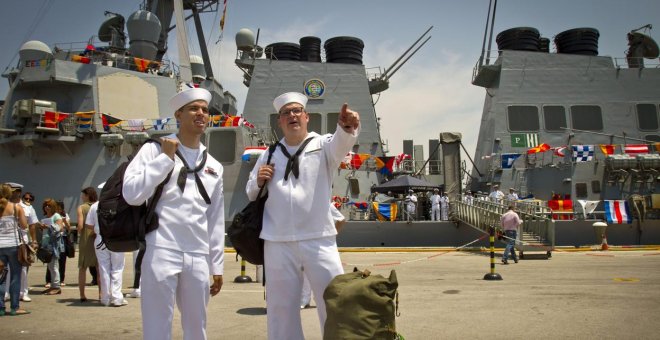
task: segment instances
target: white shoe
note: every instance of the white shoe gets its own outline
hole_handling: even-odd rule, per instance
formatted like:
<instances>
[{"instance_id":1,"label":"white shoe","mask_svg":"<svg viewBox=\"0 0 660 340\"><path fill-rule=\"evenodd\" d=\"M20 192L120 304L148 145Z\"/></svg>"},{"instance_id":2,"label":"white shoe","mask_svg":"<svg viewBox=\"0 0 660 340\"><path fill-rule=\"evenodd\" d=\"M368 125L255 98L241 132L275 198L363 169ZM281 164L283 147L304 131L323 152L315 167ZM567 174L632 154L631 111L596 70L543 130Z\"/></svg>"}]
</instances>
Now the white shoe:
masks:
<instances>
[{"instance_id":1,"label":"white shoe","mask_svg":"<svg viewBox=\"0 0 660 340\"><path fill-rule=\"evenodd\" d=\"M19 299L22 301L27 302L31 302L32 300L28 295L24 295Z\"/></svg>"},{"instance_id":2,"label":"white shoe","mask_svg":"<svg viewBox=\"0 0 660 340\"><path fill-rule=\"evenodd\" d=\"M124 299L120 299L122 300L118 300L111 302L111 305L114 307L120 307L128 304L128 301Z\"/></svg>"},{"instance_id":3,"label":"white shoe","mask_svg":"<svg viewBox=\"0 0 660 340\"><path fill-rule=\"evenodd\" d=\"M141 292L138 290L133 290L132 292L125 294L126 297L133 298L140 298L141 296Z\"/></svg>"}]
</instances>

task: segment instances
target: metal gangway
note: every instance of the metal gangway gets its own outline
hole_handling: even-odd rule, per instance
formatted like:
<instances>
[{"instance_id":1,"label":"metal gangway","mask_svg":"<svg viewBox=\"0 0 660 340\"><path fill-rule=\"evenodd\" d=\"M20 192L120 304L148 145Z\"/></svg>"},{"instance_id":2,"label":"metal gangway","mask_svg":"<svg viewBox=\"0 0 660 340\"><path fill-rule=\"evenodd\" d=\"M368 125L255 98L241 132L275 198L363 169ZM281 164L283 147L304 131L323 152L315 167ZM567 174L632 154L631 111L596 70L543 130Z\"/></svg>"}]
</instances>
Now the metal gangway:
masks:
<instances>
[{"instance_id":1,"label":"metal gangway","mask_svg":"<svg viewBox=\"0 0 660 340\"><path fill-rule=\"evenodd\" d=\"M549 258L555 245L555 234L554 221L551 217L551 210L540 201L529 201L525 200L509 201L505 199L501 200L492 200L485 196L475 196L472 200L467 200L463 197L450 202L451 210L451 219L463 223L486 233L490 227L500 228L500 218L508 209L508 205L513 205L515 210L523 221L515 247L520 252L520 257L524 258L524 252L545 252Z\"/></svg>"}]
</instances>

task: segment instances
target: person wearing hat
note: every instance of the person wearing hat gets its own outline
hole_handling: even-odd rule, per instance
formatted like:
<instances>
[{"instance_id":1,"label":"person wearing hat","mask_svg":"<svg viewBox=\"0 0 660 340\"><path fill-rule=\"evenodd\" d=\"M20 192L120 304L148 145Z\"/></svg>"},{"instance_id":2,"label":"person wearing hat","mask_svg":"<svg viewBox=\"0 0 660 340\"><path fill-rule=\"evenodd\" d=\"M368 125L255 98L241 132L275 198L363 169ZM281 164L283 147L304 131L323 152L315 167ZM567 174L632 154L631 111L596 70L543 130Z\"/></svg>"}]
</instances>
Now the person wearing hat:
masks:
<instances>
[{"instance_id":1,"label":"person wearing hat","mask_svg":"<svg viewBox=\"0 0 660 340\"><path fill-rule=\"evenodd\" d=\"M449 199L446 192L443 191L443 193L440 199L441 215L441 219L444 221L448 220L449 204Z\"/></svg>"},{"instance_id":2,"label":"person wearing hat","mask_svg":"<svg viewBox=\"0 0 660 340\"><path fill-rule=\"evenodd\" d=\"M499 185L495 184L492 188L493 188L491 192L488 197L489 197L491 201L496 203L500 203L505 196L502 191L499 190Z\"/></svg>"},{"instance_id":3,"label":"person wearing hat","mask_svg":"<svg viewBox=\"0 0 660 340\"><path fill-rule=\"evenodd\" d=\"M406 205L407 221L409 224L413 219L414 221L414 216L416 209L416 204L418 200L416 196L414 195L414 191L411 189L409 189L408 194L405 198Z\"/></svg>"},{"instance_id":4,"label":"person wearing hat","mask_svg":"<svg viewBox=\"0 0 660 340\"><path fill-rule=\"evenodd\" d=\"M163 193L156 205L155 211L159 219L158 228L146 235L146 247L141 268L141 286L146 287L141 292L141 306L144 339L171 339L175 300L181 316L184 339L206 339L207 306L211 297L220 292L223 282L225 232L223 181L223 167L206 149L201 140L209 121L209 106L212 96L210 92L201 88L188 88L170 98L169 105L179 126L178 132L161 138L161 145L150 143L144 144L126 170L123 183L123 196L130 205L140 205L153 196L157 186L168 178L163 188ZM182 157L175 156L178 150Z\"/></svg>"},{"instance_id":5,"label":"person wearing hat","mask_svg":"<svg viewBox=\"0 0 660 340\"><path fill-rule=\"evenodd\" d=\"M268 339L303 339L299 301L303 284L303 273L308 278L314 295L320 297L331 280L343 272L336 241L337 233L327 200L331 195L331 187L334 174L340 163L356 142L359 131L359 114L342 104L335 133L321 136L317 133L308 131L309 116L306 110L307 96L297 92L289 92L276 97L273 102L274 109L279 114L278 123L284 134L272 156L270 165L265 164L269 153L265 152L260 156L251 172L245 189L250 200L255 200L262 186L268 194L263 215L263 227L260 237L265 240L264 250L267 299L267 319ZM317 310L322 331L326 318L325 304L322 298L317 300Z\"/></svg>"},{"instance_id":6,"label":"person wearing hat","mask_svg":"<svg viewBox=\"0 0 660 340\"><path fill-rule=\"evenodd\" d=\"M440 219L440 203L441 197L439 194L439 190L440 189L436 188L433 190L433 194L430 198L431 206L431 217L432 221L439 221Z\"/></svg>"},{"instance_id":7,"label":"person wearing hat","mask_svg":"<svg viewBox=\"0 0 660 340\"><path fill-rule=\"evenodd\" d=\"M519 197L514 188L509 188L509 192L506 197L508 201L515 201L519 200Z\"/></svg>"}]
</instances>

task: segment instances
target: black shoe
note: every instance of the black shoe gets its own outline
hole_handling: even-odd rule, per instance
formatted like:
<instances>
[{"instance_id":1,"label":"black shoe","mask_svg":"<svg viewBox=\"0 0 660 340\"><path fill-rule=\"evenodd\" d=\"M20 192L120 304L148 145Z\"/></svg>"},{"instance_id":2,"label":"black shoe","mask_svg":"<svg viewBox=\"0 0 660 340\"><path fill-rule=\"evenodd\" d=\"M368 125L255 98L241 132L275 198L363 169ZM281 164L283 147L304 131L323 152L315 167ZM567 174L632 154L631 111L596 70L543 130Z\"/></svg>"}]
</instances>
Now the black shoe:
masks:
<instances>
[{"instance_id":1,"label":"black shoe","mask_svg":"<svg viewBox=\"0 0 660 340\"><path fill-rule=\"evenodd\" d=\"M514 262L517 263L520 261L516 258L514 258Z\"/></svg>"},{"instance_id":2,"label":"black shoe","mask_svg":"<svg viewBox=\"0 0 660 340\"><path fill-rule=\"evenodd\" d=\"M97 281L92 280L90 284L92 286L96 286L98 284Z\"/></svg>"},{"instance_id":3,"label":"black shoe","mask_svg":"<svg viewBox=\"0 0 660 340\"><path fill-rule=\"evenodd\" d=\"M506 260L502 260L502 264L504 265L508 265L508 261Z\"/></svg>"}]
</instances>

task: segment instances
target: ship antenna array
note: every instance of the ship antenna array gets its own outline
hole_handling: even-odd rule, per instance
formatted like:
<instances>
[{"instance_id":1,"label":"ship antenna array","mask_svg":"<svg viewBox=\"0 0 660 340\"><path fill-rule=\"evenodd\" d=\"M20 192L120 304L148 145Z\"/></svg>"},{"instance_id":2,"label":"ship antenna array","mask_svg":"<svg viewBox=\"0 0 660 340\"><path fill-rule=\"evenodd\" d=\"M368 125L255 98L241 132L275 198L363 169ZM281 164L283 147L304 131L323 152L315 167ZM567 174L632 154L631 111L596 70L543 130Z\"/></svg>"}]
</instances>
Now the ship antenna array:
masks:
<instances>
[{"instance_id":1,"label":"ship antenna array","mask_svg":"<svg viewBox=\"0 0 660 340\"><path fill-rule=\"evenodd\" d=\"M428 36L421 44L417 45L431 30L434 26L430 26L405 52L394 61L390 67L384 69L383 73L374 79L369 81L370 91L371 94L379 93L389 88L389 79L424 45L430 40L431 36ZM410 53L409 53L414 47L415 49Z\"/></svg>"}]
</instances>

